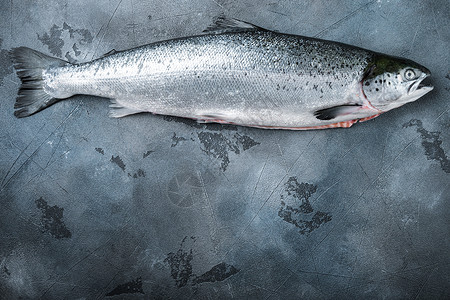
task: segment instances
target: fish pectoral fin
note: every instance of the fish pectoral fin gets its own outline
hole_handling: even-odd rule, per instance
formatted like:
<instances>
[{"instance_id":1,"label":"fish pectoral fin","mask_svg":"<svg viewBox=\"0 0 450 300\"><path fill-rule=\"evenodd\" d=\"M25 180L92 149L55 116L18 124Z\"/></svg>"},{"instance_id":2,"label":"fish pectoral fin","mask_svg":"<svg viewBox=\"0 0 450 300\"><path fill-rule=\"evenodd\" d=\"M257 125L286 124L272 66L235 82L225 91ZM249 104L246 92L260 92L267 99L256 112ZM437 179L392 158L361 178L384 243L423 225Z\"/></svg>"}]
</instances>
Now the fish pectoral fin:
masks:
<instances>
[{"instance_id":1,"label":"fish pectoral fin","mask_svg":"<svg viewBox=\"0 0 450 300\"><path fill-rule=\"evenodd\" d=\"M144 112L143 110L140 110L123 106L122 104L115 99L111 99L111 104L108 106L111 108L109 112L109 117L115 118L119 118L133 114Z\"/></svg>"},{"instance_id":2,"label":"fish pectoral fin","mask_svg":"<svg viewBox=\"0 0 450 300\"><path fill-rule=\"evenodd\" d=\"M361 105L356 104L352 105L344 105L336 106L319 110L313 113L315 117L320 120L331 120L339 116L342 116L352 114L356 114L362 107Z\"/></svg>"},{"instance_id":3,"label":"fish pectoral fin","mask_svg":"<svg viewBox=\"0 0 450 300\"><path fill-rule=\"evenodd\" d=\"M218 34L230 32L255 31L268 31L265 29L257 26L247 22L232 18L228 18L222 15L215 17L212 25L209 26L202 32L207 33L211 33Z\"/></svg>"}]
</instances>

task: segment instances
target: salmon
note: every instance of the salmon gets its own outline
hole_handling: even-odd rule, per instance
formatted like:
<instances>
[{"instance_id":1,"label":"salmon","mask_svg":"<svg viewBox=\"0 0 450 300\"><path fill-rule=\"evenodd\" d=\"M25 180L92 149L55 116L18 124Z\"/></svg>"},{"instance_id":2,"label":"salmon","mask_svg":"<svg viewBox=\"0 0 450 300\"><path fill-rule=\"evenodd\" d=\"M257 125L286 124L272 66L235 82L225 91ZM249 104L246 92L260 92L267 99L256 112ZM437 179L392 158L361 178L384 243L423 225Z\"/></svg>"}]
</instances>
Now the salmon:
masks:
<instances>
[{"instance_id":1,"label":"salmon","mask_svg":"<svg viewBox=\"0 0 450 300\"><path fill-rule=\"evenodd\" d=\"M369 120L387 111L416 100L434 88L420 83L431 74L428 69L410 60L391 56L336 42L275 32L239 20L220 17L201 35L158 42L119 52L114 51L90 62L72 64L25 47L14 48L11 52L17 74L22 82L15 105L15 116L20 118L29 116L57 102L78 94L106 97L111 99L110 117L117 118L143 112L196 119L200 122L216 122L271 129L290 129L297 130L348 127L359 121Z\"/></svg>"}]
</instances>

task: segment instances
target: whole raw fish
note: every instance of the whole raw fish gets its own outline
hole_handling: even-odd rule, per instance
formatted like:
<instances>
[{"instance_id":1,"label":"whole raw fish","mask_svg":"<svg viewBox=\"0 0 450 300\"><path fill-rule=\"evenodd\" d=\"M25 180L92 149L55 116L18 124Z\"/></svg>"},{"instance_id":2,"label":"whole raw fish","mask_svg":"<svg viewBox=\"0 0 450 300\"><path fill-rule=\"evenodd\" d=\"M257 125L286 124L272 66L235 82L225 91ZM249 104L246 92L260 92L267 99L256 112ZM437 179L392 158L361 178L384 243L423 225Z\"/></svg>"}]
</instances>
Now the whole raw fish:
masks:
<instances>
[{"instance_id":1,"label":"whole raw fish","mask_svg":"<svg viewBox=\"0 0 450 300\"><path fill-rule=\"evenodd\" d=\"M136 113L145 112L191 118L204 122L230 123L263 128L308 129L339 127L350 127L353 123L370 119L382 113L417 99L432 90L432 86L422 86L421 81L430 75L430 70L412 61L382 54L345 44L300 36L273 32L235 19L218 18L213 26L203 35L164 41L110 54L86 63L74 64L48 56L28 48L20 47L12 50L14 65L22 82L15 106L15 115L20 118L31 115L62 99L78 94L84 94L112 98L110 117L121 117Z\"/></svg>"}]
</instances>

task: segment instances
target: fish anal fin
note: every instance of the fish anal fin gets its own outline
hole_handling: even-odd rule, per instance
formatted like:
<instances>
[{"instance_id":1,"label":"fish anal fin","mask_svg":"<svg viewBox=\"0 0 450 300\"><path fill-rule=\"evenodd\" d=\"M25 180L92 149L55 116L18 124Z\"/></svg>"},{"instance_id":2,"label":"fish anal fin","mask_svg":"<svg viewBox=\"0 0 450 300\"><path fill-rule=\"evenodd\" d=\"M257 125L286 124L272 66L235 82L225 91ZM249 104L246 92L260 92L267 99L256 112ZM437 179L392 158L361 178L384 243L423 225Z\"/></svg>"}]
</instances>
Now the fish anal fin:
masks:
<instances>
[{"instance_id":1,"label":"fish anal fin","mask_svg":"<svg viewBox=\"0 0 450 300\"><path fill-rule=\"evenodd\" d=\"M213 24L207 27L203 32L206 33L212 33L217 34L231 32L254 31L268 31L265 29L257 26L247 22L232 18L228 18L223 15L219 15L213 20Z\"/></svg>"},{"instance_id":2,"label":"fish anal fin","mask_svg":"<svg viewBox=\"0 0 450 300\"><path fill-rule=\"evenodd\" d=\"M331 120L337 117L352 114L356 114L362 107L361 105L357 104L351 104L349 105L343 105L331 107L319 110L317 110L314 114L315 117L320 120Z\"/></svg>"},{"instance_id":3,"label":"fish anal fin","mask_svg":"<svg viewBox=\"0 0 450 300\"><path fill-rule=\"evenodd\" d=\"M119 101L115 99L111 99L111 104L108 106L111 108L109 112L109 117L115 118L119 118L138 113L144 112L144 111L128 107L123 106Z\"/></svg>"}]
</instances>

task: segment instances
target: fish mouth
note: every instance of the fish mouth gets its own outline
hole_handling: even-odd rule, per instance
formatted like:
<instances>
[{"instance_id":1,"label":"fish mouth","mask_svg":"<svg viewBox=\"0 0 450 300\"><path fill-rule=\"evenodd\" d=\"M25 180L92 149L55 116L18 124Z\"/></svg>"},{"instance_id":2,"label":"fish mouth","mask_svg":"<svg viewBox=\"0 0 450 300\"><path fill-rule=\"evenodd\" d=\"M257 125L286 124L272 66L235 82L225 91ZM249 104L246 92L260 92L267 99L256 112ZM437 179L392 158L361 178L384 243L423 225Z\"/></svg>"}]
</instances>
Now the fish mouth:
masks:
<instances>
[{"instance_id":1,"label":"fish mouth","mask_svg":"<svg viewBox=\"0 0 450 300\"><path fill-rule=\"evenodd\" d=\"M407 92L408 95L420 95L421 96L431 91L434 87L423 82L426 78L430 76L429 72L425 73L424 73L409 86Z\"/></svg>"}]
</instances>

